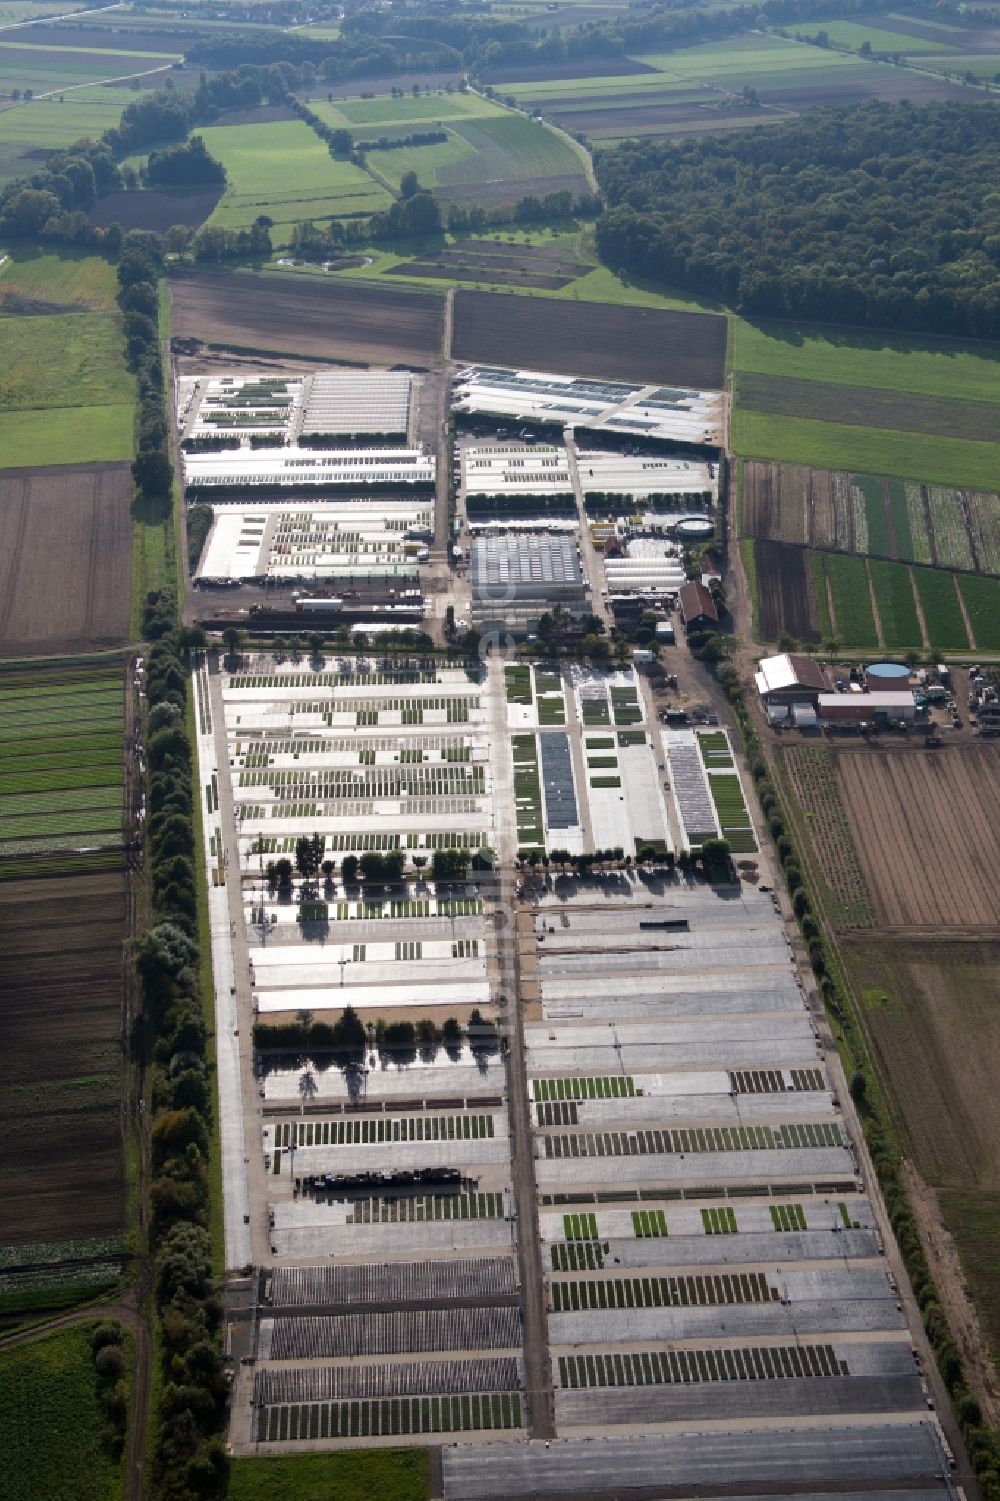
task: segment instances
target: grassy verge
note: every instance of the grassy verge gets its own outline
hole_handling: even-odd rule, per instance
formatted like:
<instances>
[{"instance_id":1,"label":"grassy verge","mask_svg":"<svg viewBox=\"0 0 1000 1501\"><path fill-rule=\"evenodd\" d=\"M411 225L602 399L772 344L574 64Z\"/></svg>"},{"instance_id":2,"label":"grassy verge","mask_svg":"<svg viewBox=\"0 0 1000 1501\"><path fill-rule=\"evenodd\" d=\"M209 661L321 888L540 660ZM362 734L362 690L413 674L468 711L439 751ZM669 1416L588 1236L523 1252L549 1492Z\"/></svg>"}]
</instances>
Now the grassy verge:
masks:
<instances>
[{"instance_id":1,"label":"grassy verge","mask_svg":"<svg viewBox=\"0 0 1000 1501\"><path fill-rule=\"evenodd\" d=\"M229 1492L230 1501L408 1501L422 1501L429 1495L429 1456L424 1448L385 1448L384 1449L302 1454L288 1457L237 1459L231 1465Z\"/></svg>"},{"instance_id":2,"label":"grassy verge","mask_svg":"<svg viewBox=\"0 0 1000 1501\"><path fill-rule=\"evenodd\" d=\"M175 475L171 513L164 516L162 506L137 493L132 506L133 524L130 634L133 640L142 636L143 606L147 593L175 586L179 600L182 596L183 574L176 540L178 533L178 511L181 501L179 477ZM170 332L170 304L165 282L161 280L158 286L158 316L160 341L165 347ZM173 412L169 385L169 362L165 357L163 366L164 394L168 416Z\"/></svg>"}]
</instances>

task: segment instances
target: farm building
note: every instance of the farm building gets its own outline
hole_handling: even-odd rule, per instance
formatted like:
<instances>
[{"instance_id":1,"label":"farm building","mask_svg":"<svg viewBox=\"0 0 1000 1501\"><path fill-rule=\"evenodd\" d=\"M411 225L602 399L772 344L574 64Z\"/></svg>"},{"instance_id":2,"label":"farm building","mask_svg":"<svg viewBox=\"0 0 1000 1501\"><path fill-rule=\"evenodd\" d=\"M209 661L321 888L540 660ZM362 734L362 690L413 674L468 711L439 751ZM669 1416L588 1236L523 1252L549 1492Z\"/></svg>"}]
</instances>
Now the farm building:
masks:
<instances>
[{"instance_id":1,"label":"farm building","mask_svg":"<svg viewBox=\"0 0 1000 1501\"><path fill-rule=\"evenodd\" d=\"M858 693L821 693L818 698L818 709L820 720L825 723L867 723L894 720L910 721L914 719L916 711L914 694L908 690Z\"/></svg>"},{"instance_id":2,"label":"farm building","mask_svg":"<svg viewBox=\"0 0 1000 1501\"><path fill-rule=\"evenodd\" d=\"M399 501L385 499L373 504L359 499L325 503L246 506L236 503L218 509L196 575L201 580L300 579L344 580L406 578L416 584L422 543L408 540L408 531L429 527L433 512L417 500Z\"/></svg>"},{"instance_id":3,"label":"farm building","mask_svg":"<svg viewBox=\"0 0 1000 1501\"><path fill-rule=\"evenodd\" d=\"M472 542L471 557L473 622L479 630L496 627L516 633L527 633L535 629L540 616L558 604L571 611L582 612L586 603L586 590L575 540L568 537L509 535L477 538Z\"/></svg>"},{"instance_id":4,"label":"farm building","mask_svg":"<svg viewBox=\"0 0 1000 1501\"><path fill-rule=\"evenodd\" d=\"M683 622L687 630L698 629L718 629L719 617L710 591L698 581L691 581L682 585L678 592L678 600Z\"/></svg>"},{"instance_id":5,"label":"farm building","mask_svg":"<svg viewBox=\"0 0 1000 1501\"><path fill-rule=\"evenodd\" d=\"M365 372L321 371L306 379L306 389L301 429L302 434L358 436L363 435L406 438L410 411L411 376L402 372L369 371Z\"/></svg>"},{"instance_id":6,"label":"farm building","mask_svg":"<svg viewBox=\"0 0 1000 1501\"><path fill-rule=\"evenodd\" d=\"M819 695L833 693L833 684L822 666L808 656L788 653L762 659L754 680L759 694L767 709L808 702L815 710Z\"/></svg>"},{"instance_id":7,"label":"farm building","mask_svg":"<svg viewBox=\"0 0 1000 1501\"><path fill-rule=\"evenodd\" d=\"M516 502L526 496L565 496L572 505L573 489L566 450L548 446L494 445L470 445L461 451L461 474L466 496L497 496L512 497Z\"/></svg>"},{"instance_id":8,"label":"farm building","mask_svg":"<svg viewBox=\"0 0 1000 1501\"><path fill-rule=\"evenodd\" d=\"M606 429L610 434L635 435L651 439L718 447L722 443L723 425L722 395L718 392L636 385L596 379L581 379L543 372L472 366L458 373L453 387L453 406L456 413L491 420Z\"/></svg>"},{"instance_id":9,"label":"farm building","mask_svg":"<svg viewBox=\"0 0 1000 1501\"><path fill-rule=\"evenodd\" d=\"M225 438L249 447L252 439L266 435L276 443L297 442L301 435L406 439L410 417L411 376L403 372L322 370L305 376L273 377L234 371L218 375L181 376L176 383L177 420L183 442L191 441L196 449L205 440Z\"/></svg>"},{"instance_id":10,"label":"farm building","mask_svg":"<svg viewBox=\"0 0 1000 1501\"><path fill-rule=\"evenodd\" d=\"M421 448L325 449L320 453L292 448L259 449L185 454L185 480L188 497L202 494L216 502L231 497L245 499L247 492L323 493L347 488L409 491L434 488L436 461Z\"/></svg>"}]
</instances>

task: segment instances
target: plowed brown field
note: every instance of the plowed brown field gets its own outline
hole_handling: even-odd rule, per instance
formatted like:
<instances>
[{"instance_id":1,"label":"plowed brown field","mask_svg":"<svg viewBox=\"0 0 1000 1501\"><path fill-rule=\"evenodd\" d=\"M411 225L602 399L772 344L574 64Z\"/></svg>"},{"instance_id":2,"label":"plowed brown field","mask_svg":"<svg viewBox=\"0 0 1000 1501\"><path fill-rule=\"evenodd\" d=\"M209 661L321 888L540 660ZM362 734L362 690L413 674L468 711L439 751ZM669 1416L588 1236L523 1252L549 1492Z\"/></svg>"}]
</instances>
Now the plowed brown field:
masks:
<instances>
[{"instance_id":1,"label":"plowed brown field","mask_svg":"<svg viewBox=\"0 0 1000 1501\"><path fill-rule=\"evenodd\" d=\"M775 641L784 633L803 641L818 642L820 638L808 553L804 549L761 539L754 542L759 614L759 633L762 640Z\"/></svg>"},{"instance_id":2,"label":"plowed brown field","mask_svg":"<svg viewBox=\"0 0 1000 1501\"><path fill-rule=\"evenodd\" d=\"M374 287L312 276L258 275L222 272L195 272L170 281L174 336L243 349L306 356L336 363L431 366L439 359L443 332L444 297L436 294L404 292L381 285Z\"/></svg>"},{"instance_id":3,"label":"plowed brown field","mask_svg":"<svg viewBox=\"0 0 1000 1501\"><path fill-rule=\"evenodd\" d=\"M0 883L0 925L5 935L0 961L4 1045L0 1064L0 1242L17 1244L114 1234L122 1229L125 1210L120 1116L122 1000L122 950L125 916L124 873L78 873L68 858L65 878L16 879Z\"/></svg>"},{"instance_id":4,"label":"plowed brown field","mask_svg":"<svg viewBox=\"0 0 1000 1501\"><path fill-rule=\"evenodd\" d=\"M994 811L1000 804L1000 748L990 745L973 745L938 752L849 750L833 752L838 782L869 889L882 925L895 928L994 929L1000 924L1000 848Z\"/></svg>"},{"instance_id":5,"label":"plowed brown field","mask_svg":"<svg viewBox=\"0 0 1000 1501\"><path fill-rule=\"evenodd\" d=\"M724 378L726 335L725 319L712 315L467 291L458 291L455 297L453 352L456 359L573 375L645 383L668 383L707 389L720 389Z\"/></svg>"},{"instance_id":6,"label":"plowed brown field","mask_svg":"<svg viewBox=\"0 0 1000 1501\"><path fill-rule=\"evenodd\" d=\"M9 469L0 474L0 645L5 656L21 656L119 644L127 639L130 613L131 517L132 480L128 463Z\"/></svg>"}]
</instances>

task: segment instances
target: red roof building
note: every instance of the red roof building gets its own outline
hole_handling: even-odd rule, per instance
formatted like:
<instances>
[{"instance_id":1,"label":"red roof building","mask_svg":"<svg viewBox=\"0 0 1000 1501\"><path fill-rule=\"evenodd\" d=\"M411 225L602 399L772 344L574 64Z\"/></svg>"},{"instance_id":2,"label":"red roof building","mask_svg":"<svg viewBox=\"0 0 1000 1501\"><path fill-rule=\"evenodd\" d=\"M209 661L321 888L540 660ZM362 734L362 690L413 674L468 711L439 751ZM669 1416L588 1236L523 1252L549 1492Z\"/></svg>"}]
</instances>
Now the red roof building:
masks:
<instances>
[{"instance_id":1,"label":"red roof building","mask_svg":"<svg viewBox=\"0 0 1000 1501\"><path fill-rule=\"evenodd\" d=\"M719 617L710 591L699 581L690 581L681 586L678 596L680 610L683 622L687 630L698 629L717 629L719 625Z\"/></svg>"}]
</instances>

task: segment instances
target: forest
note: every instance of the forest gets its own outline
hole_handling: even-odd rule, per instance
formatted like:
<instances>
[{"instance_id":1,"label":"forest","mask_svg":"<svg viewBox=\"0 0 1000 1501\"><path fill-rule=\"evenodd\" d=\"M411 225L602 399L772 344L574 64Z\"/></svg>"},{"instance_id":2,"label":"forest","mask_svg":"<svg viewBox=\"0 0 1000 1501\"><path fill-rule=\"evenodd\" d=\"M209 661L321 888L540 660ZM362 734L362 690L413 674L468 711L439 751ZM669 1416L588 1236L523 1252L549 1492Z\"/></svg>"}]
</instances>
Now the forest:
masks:
<instances>
[{"instance_id":1,"label":"forest","mask_svg":"<svg viewBox=\"0 0 1000 1501\"><path fill-rule=\"evenodd\" d=\"M1000 338L1000 107L993 103L946 102L917 107L868 102L857 107L818 110L772 130L676 142L632 141L596 154L596 172L607 206L597 225L598 254L614 270L651 278L723 300L747 316L819 320L985 338Z\"/></svg>"}]
</instances>

